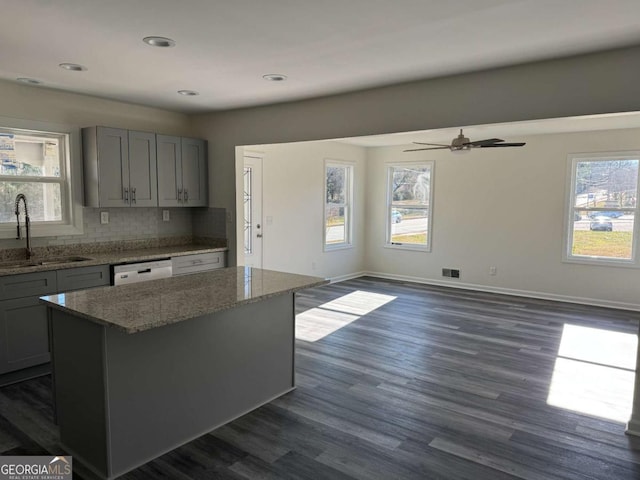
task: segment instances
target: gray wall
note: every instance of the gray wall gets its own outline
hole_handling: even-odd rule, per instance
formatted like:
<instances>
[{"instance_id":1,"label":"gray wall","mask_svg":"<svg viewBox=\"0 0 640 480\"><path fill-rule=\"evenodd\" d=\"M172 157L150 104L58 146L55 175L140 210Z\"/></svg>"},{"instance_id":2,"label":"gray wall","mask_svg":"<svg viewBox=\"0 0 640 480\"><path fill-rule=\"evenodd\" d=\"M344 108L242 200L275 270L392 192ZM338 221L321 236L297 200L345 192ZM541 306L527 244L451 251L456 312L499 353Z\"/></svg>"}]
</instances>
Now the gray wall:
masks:
<instances>
[{"instance_id":1,"label":"gray wall","mask_svg":"<svg viewBox=\"0 0 640 480\"><path fill-rule=\"evenodd\" d=\"M191 120L195 133L209 141L210 169L210 205L230 209L235 220L235 146L324 139L469 125L640 110L640 46L605 52L412 83L311 100L195 116ZM235 225L227 224L230 251L228 260L234 265L236 258Z\"/></svg>"}]
</instances>

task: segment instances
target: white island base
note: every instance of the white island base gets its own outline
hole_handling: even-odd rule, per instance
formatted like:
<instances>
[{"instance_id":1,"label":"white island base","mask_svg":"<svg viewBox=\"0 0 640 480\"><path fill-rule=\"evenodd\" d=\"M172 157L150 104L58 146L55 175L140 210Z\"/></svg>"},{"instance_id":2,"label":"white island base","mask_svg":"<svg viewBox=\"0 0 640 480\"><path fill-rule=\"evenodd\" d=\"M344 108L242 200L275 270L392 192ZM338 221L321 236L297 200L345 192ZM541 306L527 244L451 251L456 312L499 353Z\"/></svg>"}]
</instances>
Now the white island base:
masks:
<instances>
[{"instance_id":1,"label":"white island base","mask_svg":"<svg viewBox=\"0 0 640 480\"><path fill-rule=\"evenodd\" d=\"M88 320L71 312L50 308L55 399L62 446L74 457L74 465L82 463L82 473L89 471L98 478L109 479L115 478L232 420L294 389L294 293L290 292L243 305L133 334Z\"/></svg>"}]
</instances>

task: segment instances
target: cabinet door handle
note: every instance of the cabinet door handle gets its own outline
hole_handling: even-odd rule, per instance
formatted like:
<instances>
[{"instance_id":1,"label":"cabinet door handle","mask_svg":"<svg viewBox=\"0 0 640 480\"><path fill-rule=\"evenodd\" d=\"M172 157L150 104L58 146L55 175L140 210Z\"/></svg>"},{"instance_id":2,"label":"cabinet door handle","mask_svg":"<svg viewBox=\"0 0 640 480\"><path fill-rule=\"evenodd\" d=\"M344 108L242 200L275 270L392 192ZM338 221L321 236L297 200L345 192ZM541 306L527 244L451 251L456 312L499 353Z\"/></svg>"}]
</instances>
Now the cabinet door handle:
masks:
<instances>
[{"instance_id":1,"label":"cabinet door handle","mask_svg":"<svg viewBox=\"0 0 640 480\"><path fill-rule=\"evenodd\" d=\"M131 190L132 196L132 203L136 203L136 189L134 186Z\"/></svg>"},{"instance_id":2,"label":"cabinet door handle","mask_svg":"<svg viewBox=\"0 0 640 480\"><path fill-rule=\"evenodd\" d=\"M188 190L186 189L184 189L184 201L187 202L188 202Z\"/></svg>"},{"instance_id":3,"label":"cabinet door handle","mask_svg":"<svg viewBox=\"0 0 640 480\"><path fill-rule=\"evenodd\" d=\"M129 203L129 191L128 187L124 187L124 199L125 203Z\"/></svg>"},{"instance_id":4,"label":"cabinet door handle","mask_svg":"<svg viewBox=\"0 0 640 480\"><path fill-rule=\"evenodd\" d=\"M179 188L177 192L178 192L178 202L182 202L182 189Z\"/></svg>"}]
</instances>

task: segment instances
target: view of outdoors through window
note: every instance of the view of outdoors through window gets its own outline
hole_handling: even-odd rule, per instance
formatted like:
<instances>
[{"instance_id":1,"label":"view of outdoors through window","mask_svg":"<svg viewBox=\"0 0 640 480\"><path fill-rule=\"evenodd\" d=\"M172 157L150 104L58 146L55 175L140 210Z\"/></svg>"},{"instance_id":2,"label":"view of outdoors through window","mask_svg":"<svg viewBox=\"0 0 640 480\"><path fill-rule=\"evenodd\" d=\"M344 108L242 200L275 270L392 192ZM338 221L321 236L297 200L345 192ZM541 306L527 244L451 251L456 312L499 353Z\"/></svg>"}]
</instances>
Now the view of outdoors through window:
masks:
<instances>
[{"instance_id":1,"label":"view of outdoors through window","mask_svg":"<svg viewBox=\"0 0 640 480\"><path fill-rule=\"evenodd\" d=\"M64 135L60 135L34 132L17 133L9 131L0 131L0 223L15 223L15 198L18 193L25 194L28 200L29 214L32 221L62 221L63 213L62 198L64 181L61 161Z\"/></svg>"},{"instance_id":2,"label":"view of outdoors through window","mask_svg":"<svg viewBox=\"0 0 640 480\"><path fill-rule=\"evenodd\" d=\"M423 164L421 165L401 165L389 167L389 222L388 243L395 244L405 244L421 246L427 246L430 211L430 197L432 174L432 166Z\"/></svg>"},{"instance_id":3,"label":"view of outdoors through window","mask_svg":"<svg viewBox=\"0 0 640 480\"><path fill-rule=\"evenodd\" d=\"M332 246L350 244L350 215L351 167L342 165L326 164L325 207L325 245Z\"/></svg>"},{"instance_id":4,"label":"view of outdoors through window","mask_svg":"<svg viewBox=\"0 0 640 480\"><path fill-rule=\"evenodd\" d=\"M634 228L638 191L638 172L639 160L632 158L615 158L594 160L574 161L573 203L570 214L572 228L570 228L571 248L570 255L576 257L599 257L609 259L632 260L634 240Z\"/></svg>"}]
</instances>

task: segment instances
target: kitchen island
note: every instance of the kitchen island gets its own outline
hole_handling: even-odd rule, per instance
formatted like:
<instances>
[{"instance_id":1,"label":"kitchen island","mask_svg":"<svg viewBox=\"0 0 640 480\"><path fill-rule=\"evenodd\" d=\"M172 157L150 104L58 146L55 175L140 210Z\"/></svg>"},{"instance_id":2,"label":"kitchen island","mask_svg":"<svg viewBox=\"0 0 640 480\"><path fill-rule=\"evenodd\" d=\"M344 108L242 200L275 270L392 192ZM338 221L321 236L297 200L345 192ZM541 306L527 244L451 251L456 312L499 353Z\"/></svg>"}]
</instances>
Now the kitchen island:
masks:
<instances>
[{"instance_id":1,"label":"kitchen island","mask_svg":"<svg viewBox=\"0 0 640 480\"><path fill-rule=\"evenodd\" d=\"M209 272L115 287L107 287L42 297L49 308L55 403L62 444L77 461L99 478L115 478L294 389L295 291L327 283L324 279L252 268L232 267Z\"/></svg>"}]
</instances>

